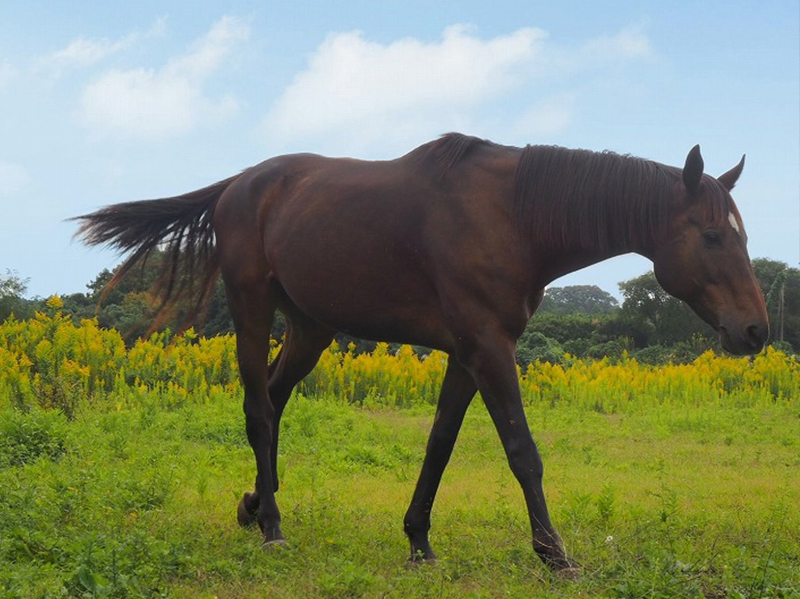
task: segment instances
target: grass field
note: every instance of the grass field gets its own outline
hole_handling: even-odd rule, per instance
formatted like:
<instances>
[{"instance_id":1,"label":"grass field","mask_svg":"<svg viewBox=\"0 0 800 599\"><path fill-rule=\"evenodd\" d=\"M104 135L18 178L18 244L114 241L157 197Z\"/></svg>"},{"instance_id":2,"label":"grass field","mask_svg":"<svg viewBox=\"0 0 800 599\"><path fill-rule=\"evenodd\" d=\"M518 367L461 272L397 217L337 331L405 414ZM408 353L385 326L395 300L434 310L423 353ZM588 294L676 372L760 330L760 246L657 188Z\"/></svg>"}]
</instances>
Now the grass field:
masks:
<instances>
[{"instance_id":1,"label":"grass field","mask_svg":"<svg viewBox=\"0 0 800 599\"><path fill-rule=\"evenodd\" d=\"M421 463L433 407L367 410L331 397L294 397L283 420L280 501L288 546L262 552L257 531L236 527L235 503L252 484L254 465L245 436L239 394L220 392L203 402L165 405L156 392L139 394L134 406L108 402L76 407L71 422L57 411L0 409L0 597L573 597L800 598L800 409L790 403L753 407L677 405L608 413L568 403L528 407L529 419L546 463L545 483L553 517L571 555L584 566L577 583L552 577L533 555L522 495L506 464L499 441L479 398L471 407L435 506L431 540L440 557L439 565L407 569L402 521Z\"/></svg>"}]
</instances>

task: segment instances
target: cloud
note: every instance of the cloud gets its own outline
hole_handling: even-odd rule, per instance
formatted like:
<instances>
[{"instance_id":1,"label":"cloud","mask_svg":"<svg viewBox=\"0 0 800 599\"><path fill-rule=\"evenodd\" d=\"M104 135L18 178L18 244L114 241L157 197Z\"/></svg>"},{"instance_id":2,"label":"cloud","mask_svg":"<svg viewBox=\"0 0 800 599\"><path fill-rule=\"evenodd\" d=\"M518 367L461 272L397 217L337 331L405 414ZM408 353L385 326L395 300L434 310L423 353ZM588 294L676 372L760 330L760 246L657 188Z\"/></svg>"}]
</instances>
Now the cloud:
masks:
<instances>
[{"instance_id":1,"label":"cloud","mask_svg":"<svg viewBox=\"0 0 800 599\"><path fill-rule=\"evenodd\" d=\"M652 49L649 39L639 27L630 27L622 30L616 35L612 37L605 36L588 41L582 48L582 54L584 59L591 57L595 59L644 58L652 55Z\"/></svg>"},{"instance_id":2,"label":"cloud","mask_svg":"<svg viewBox=\"0 0 800 599\"><path fill-rule=\"evenodd\" d=\"M214 24L209 32L194 42L185 54L172 59L159 69L140 68L125 70L112 69L87 86L82 95L78 115L79 120L95 137L140 140L158 140L186 133L205 121L216 121L225 118L238 110L238 102L230 95L214 101L204 94L204 84L220 67L236 45L249 37L249 26L241 20L233 17L224 17Z\"/></svg>"},{"instance_id":3,"label":"cloud","mask_svg":"<svg viewBox=\"0 0 800 599\"><path fill-rule=\"evenodd\" d=\"M514 87L526 77L546 35L541 29L528 28L487 40L474 36L468 28L460 25L446 28L440 41L426 43L413 38L403 39L384 45L366 40L361 32L330 34L313 55L306 70L298 74L267 114L264 124L266 136L281 139L296 139L343 130L366 141L375 140L386 127L415 128L427 122L435 112L440 120L458 120L459 116ZM382 123L371 134L367 128L370 123Z\"/></svg>"},{"instance_id":4,"label":"cloud","mask_svg":"<svg viewBox=\"0 0 800 599\"><path fill-rule=\"evenodd\" d=\"M73 40L65 47L38 59L36 66L36 70L47 75L54 80L62 77L72 71L92 66L113 55L129 48L142 39L144 39L162 34L165 28L166 18L158 18L145 34L134 32L115 40L105 38L99 39L92 39L81 36Z\"/></svg>"},{"instance_id":5,"label":"cloud","mask_svg":"<svg viewBox=\"0 0 800 599\"><path fill-rule=\"evenodd\" d=\"M48 55L40 60L39 69L47 71L56 76L60 76L70 70L90 66L99 62L105 58L130 46L135 40L136 36L132 34L115 41L106 39L94 40L80 37L72 41L64 48Z\"/></svg>"},{"instance_id":6,"label":"cloud","mask_svg":"<svg viewBox=\"0 0 800 599\"><path fill-rule=\"evenodd\" d=\"M625 29L613 36L593 39L569 48L552 43L545 30L525 27L509 34L482 40L469 26L457 25L446 28L438 41L425 42L411 37L383 44L367 40L361 32L330 34L311 56L307 68L298 74L264 116L263 137L279 146L297 149L310 141L325 148L385 147L387 131L396 139L423 139L451 129L486 129L486 112L498 112L510 105L520 116L504 113L498 120L513 123L532 133L554 134L568 127L578 103L578 93L563 82L577 72L593 77L608 65L648 57L652 51L648 38L640 29Z\"/></svg>"},{"instance_id":7,"label":"cloud","mask_svg":"<svg viewBox=\"0 0 800 599\"><path fill-rule=\"evenodd\" d=\"M30 182L30 175L26 168L18 164L2 161L0 161L0 196L10 196L16 193L25 187Z\"/></svg>"}]
</instances>

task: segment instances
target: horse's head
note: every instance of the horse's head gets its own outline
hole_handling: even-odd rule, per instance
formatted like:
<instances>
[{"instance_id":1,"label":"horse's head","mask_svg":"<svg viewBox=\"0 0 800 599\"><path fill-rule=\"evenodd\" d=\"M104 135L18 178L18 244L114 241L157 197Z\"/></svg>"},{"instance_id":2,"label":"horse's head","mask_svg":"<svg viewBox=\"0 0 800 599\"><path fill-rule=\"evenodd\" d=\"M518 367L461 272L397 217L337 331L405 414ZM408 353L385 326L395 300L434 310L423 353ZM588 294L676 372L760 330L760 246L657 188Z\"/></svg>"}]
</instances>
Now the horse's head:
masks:
<instances>
[{"instance_id":1,"label":"horse's head","mask_svg":"<svg viewBox=\"0 0 800 599\"><path fill-rule=\"evenodd\" d=\"M684 301L704 320L718 331L723 348L734 354L754 354L762 349L768 337L768 320L763 296L753 271L746 246L747 238L741 218L730 194L744 166L744 156L738 165L717 179L703 174L703 162L698 145L688 153L681 181L676 184L674 202L677 209L666 233L666 238L653 253L654 271L659 282L667 292Z\"/></svg>"}]
</instances>

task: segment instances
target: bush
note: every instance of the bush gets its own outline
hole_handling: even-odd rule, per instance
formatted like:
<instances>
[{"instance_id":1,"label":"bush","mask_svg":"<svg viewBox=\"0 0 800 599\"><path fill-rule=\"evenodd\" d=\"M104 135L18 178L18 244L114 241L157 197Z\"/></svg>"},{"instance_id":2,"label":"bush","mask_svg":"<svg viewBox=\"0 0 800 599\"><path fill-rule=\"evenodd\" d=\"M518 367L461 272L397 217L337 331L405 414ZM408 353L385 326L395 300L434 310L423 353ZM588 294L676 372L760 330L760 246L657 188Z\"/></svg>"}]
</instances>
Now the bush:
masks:
<instances>
[{"instance_id":1,"label":"bush","mask_svg":"<svg viewBox=\"0 0 800 599\"><path fill-rule=\"evenodd\" d=\"M628 344L626 339L614 339L606 342L597 344L589 348L586 352L585 356L590 358L597 359L610 358L613 362L623 357L623 353L629 349Z\"/></svg>"},{"instance_id":2,"label":"bush","mask_svg":"<svg viewBox=\"0 0 800 599\"><path fill-rule=\"evenodd\" d=\"M32 462L42 455L54 460L59 458L66 450L66 440L67 426L66 419L61 413L36 410L28 413L23 413L16 410L5 410L0 413L0 467L19 466Z\"/></svg>"},{"instance_id":3,"label":"bush","mask_svg":"<svg viewBox=\"0 0 800 599\"><path fill-rule=\"evenodd\" d=\"M533 331L527 331L520 340L517 347L517 362L523 368L534 362L540 362L559 363L563 361L564 354L564 350L557 341L546 336L541 333Z\"/></svg>"}]
</instances>

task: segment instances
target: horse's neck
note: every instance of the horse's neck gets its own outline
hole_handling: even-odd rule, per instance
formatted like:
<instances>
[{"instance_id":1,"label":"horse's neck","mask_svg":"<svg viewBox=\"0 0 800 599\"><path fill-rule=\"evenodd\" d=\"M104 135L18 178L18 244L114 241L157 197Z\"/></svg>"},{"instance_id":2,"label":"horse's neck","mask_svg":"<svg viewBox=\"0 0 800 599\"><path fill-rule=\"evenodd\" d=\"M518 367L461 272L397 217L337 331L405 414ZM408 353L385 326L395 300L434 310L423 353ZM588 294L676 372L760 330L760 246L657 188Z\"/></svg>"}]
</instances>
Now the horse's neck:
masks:
<instances>
[{"instance_id":1,"label":"horse's neck","mask_svg":"<svg viewBox=\"0 0 800 599\"><path fill-rule=\"evenodd\" d=\"M545 147L527 147L518 160L512 204L512 214L525 242L530 244L532 257L554 278L617 255L633 252L651 257L654 240L661 237L671 218L671 205L675 173L657 163L611 154L602 154Z\"/></svg>"},{"instance_id":2,"label":"horse's neck","mask_svg":"<svg viewBox=\"0 0 800 599\"><path fill-rule=\"evenodd\" d=\"M533 250L532 256L534 273L536 273L536 287L548 285L558 278L617 256L629 253L637 253L649 259L649 255L642 251L632 250L605 250L580 248L554 251L544 251L538 248Z\"/></svg>"},{"instance_id":3,"label":"horse's neck","mask_svg":"<svg viewBox=\"0 0 800 599\"><path fill-rule=\"evenodd\" d=\"M550 241L535 226L523 235L524 241L528 245L534 271L538 274L537 278L545 285L562 276L593 265L614 257L630 253L638 254L648 259L652 259L655 245L655 236L651 235L651 231L643 231L624 239L610 231L606 235L603 231L594 239L588 238L579 231L581 215L576 213L581 209L575 208L576 214L567 214L563 221L554 226L563 227L562 242ZM629 225L622 225L621 229L631 230Z\"/></svg>"}]
</instances>

